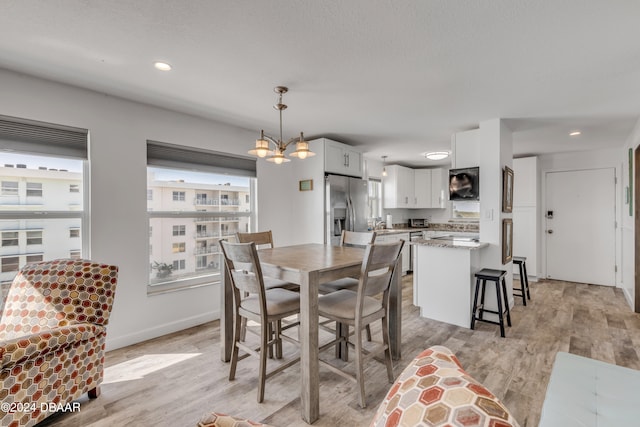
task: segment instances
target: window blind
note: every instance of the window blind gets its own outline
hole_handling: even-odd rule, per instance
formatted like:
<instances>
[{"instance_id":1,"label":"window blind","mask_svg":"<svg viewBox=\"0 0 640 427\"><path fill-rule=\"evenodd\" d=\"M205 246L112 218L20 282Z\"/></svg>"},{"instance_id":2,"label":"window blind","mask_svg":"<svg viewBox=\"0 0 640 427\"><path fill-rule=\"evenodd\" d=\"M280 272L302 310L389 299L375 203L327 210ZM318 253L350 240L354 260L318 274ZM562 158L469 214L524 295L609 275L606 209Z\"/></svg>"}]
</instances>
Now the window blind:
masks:
<instances>
[{"instance_id":1,"label":"window blind","mask_svg":"<svg viewBox=\"0 0 640 427\"><path fill-rule=\"evenodd\" d=\"M0 150L21 152L33 154L61 156L82 159L88 159L88 130L43 122L7 116L0 115Z\"/></svg>"},{"instance_id":2,"label":"window blind","mask_svg":"<svg viewBox=\"0 0 640 427\"><path fill-rule=\"evenodd\" d=\"M231 154L155 141L147 140L147 163L152 166L184 169L205 172L228 174L232 174L237 176L256 177L256 160L252 158L237 156Z\"/></svg>"}]
</instances>

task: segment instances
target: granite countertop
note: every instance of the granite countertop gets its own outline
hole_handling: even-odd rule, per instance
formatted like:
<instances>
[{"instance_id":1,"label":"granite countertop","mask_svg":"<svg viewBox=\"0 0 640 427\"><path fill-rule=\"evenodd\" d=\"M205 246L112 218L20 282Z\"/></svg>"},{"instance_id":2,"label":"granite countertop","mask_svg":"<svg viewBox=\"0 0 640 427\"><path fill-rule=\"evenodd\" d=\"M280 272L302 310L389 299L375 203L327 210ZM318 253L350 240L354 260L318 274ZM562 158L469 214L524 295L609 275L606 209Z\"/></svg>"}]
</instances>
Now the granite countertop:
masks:
<instances>
[{"instance_id":1,"label":"granite countertop","mask_svg":"<svg viewBox=\"0 0 640 427\"><path fill-rule=\"evenodd\" d=\"M489 243L465 240L456 240L428 239L420 239L410 242L410 244L435 247L460 249L475 250L483 248L489 246Z\"/></svg>"},{"instance_id":2,"label":"granite countertop","mask_svg":"<svg viewBox=\"0 0 640 427\"><path fill-rule=\"evenodd\" d=\"M396 227L389 229L380 229L375 231L377 235L382 235L397 234L415 232L420 232L429 230L429 228L423 227L410 227L404 226L406 227Z\"/></svg>"}]
</instances>

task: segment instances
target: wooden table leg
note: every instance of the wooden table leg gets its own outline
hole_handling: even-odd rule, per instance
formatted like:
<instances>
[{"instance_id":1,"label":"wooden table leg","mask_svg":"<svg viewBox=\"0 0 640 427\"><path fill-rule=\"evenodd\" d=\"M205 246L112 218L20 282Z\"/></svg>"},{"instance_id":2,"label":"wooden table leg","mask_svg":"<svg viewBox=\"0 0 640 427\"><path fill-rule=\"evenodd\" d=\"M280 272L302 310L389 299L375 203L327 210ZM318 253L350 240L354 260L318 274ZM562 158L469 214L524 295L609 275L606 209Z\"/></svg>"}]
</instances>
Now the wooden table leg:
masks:
<instances>
[{"instance_id":1,"label":"wooden table leg","mask_svg":"<svg viewBox=\"0 0 640 427\"><path fill-rule=\"evenodd\" d=\"M222 256L221 257L221 263L223 270L221 277L221 291L220 324L220 338L221 352L220 357L223 362L229 362L231 359L231 354L233 346L233 293L231 287L231 282L228 270Z\"/></svg>"},{"instance_id":2,"label":"wooden table leg","mask_svg":"<svg viewBox=\"0 0 640 427\"><path fill-rule=\"evenodd\" d=\"M399 257L396 267L394 270L390 291L389 310L389 318L390 340L392 357L395 361L401 358L401 345L402 301L402 274L401 269L402 261L402 257Z\"/></svg>"},{"instance_id":3,"label":"wooden table leg","mask_svg":"<svg viewBox=\"0 0 640 427\"><path fill-rule=\"evenodd\" d=\"M303 274L300 292L300 350L301 358L300 362L301 382L301 415L304 421L310 424L316 421L319 417L319 367L318 334L318 274L313 272L308 274Z\"/></svg>"}]
</instances>

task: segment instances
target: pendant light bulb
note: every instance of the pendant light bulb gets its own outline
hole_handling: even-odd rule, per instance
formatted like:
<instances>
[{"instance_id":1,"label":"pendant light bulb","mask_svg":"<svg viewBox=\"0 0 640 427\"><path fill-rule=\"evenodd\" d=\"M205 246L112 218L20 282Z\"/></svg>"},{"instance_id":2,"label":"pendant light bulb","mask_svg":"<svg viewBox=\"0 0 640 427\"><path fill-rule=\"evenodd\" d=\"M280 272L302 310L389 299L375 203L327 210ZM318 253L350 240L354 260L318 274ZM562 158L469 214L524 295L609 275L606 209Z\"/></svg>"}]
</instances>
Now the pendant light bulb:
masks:
<instances>
[{"instance_id":1,"label":"pendant light bulb","mask_svg":"<svg viewBox=\"0 0 640 427\"><path fill-rule=\"evenodd\" d=\"M386 168L386 160L387 156L385 155L386 156L382 156L383 161L383 165L382 176L385 177L388 175Z\"/></svg>"}]
</instances>

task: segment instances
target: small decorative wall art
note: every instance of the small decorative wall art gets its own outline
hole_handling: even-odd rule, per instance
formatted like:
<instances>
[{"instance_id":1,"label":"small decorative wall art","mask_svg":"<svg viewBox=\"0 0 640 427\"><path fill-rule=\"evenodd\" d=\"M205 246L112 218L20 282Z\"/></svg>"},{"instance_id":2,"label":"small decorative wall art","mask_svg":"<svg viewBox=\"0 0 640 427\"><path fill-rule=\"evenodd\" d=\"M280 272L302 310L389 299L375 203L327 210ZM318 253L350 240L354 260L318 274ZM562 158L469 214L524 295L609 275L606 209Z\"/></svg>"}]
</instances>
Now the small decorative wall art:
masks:
<instances>
[{"instance_id":1,"label":"small decorative wall art","mask_svg":"<svg viewBox=\"0 0 640 427\"><path fill-rule=\"evenodd\" d=\"M512 169L507 166L505 166L503 170L503 192L502 207L502 211L506 213L511 213L513 208L513 193L514 177L514 173Z\"/></svg>"},{"instance_id":2,"label":"small decorative wall art","mask_svg":"<svg viewBox=\"0 0 640 427\"><path fill-rule=\"evenodd\" d=\"M313 189L313 180L311 179L307 179L309 180L300 180L299 183L299 191L312 191Z\"/></svg>"},{"instance_id":3,"label":"small decorative wall art","mask_svg":"<svg viewBox=\"0 0 640 427\"><path fill-rule=\"evenodd\" d=\"M512 219L503 219L502 226L502 263L506 264L512 260L513 254L513 224Z\"/></svg>"}]
</instances>

